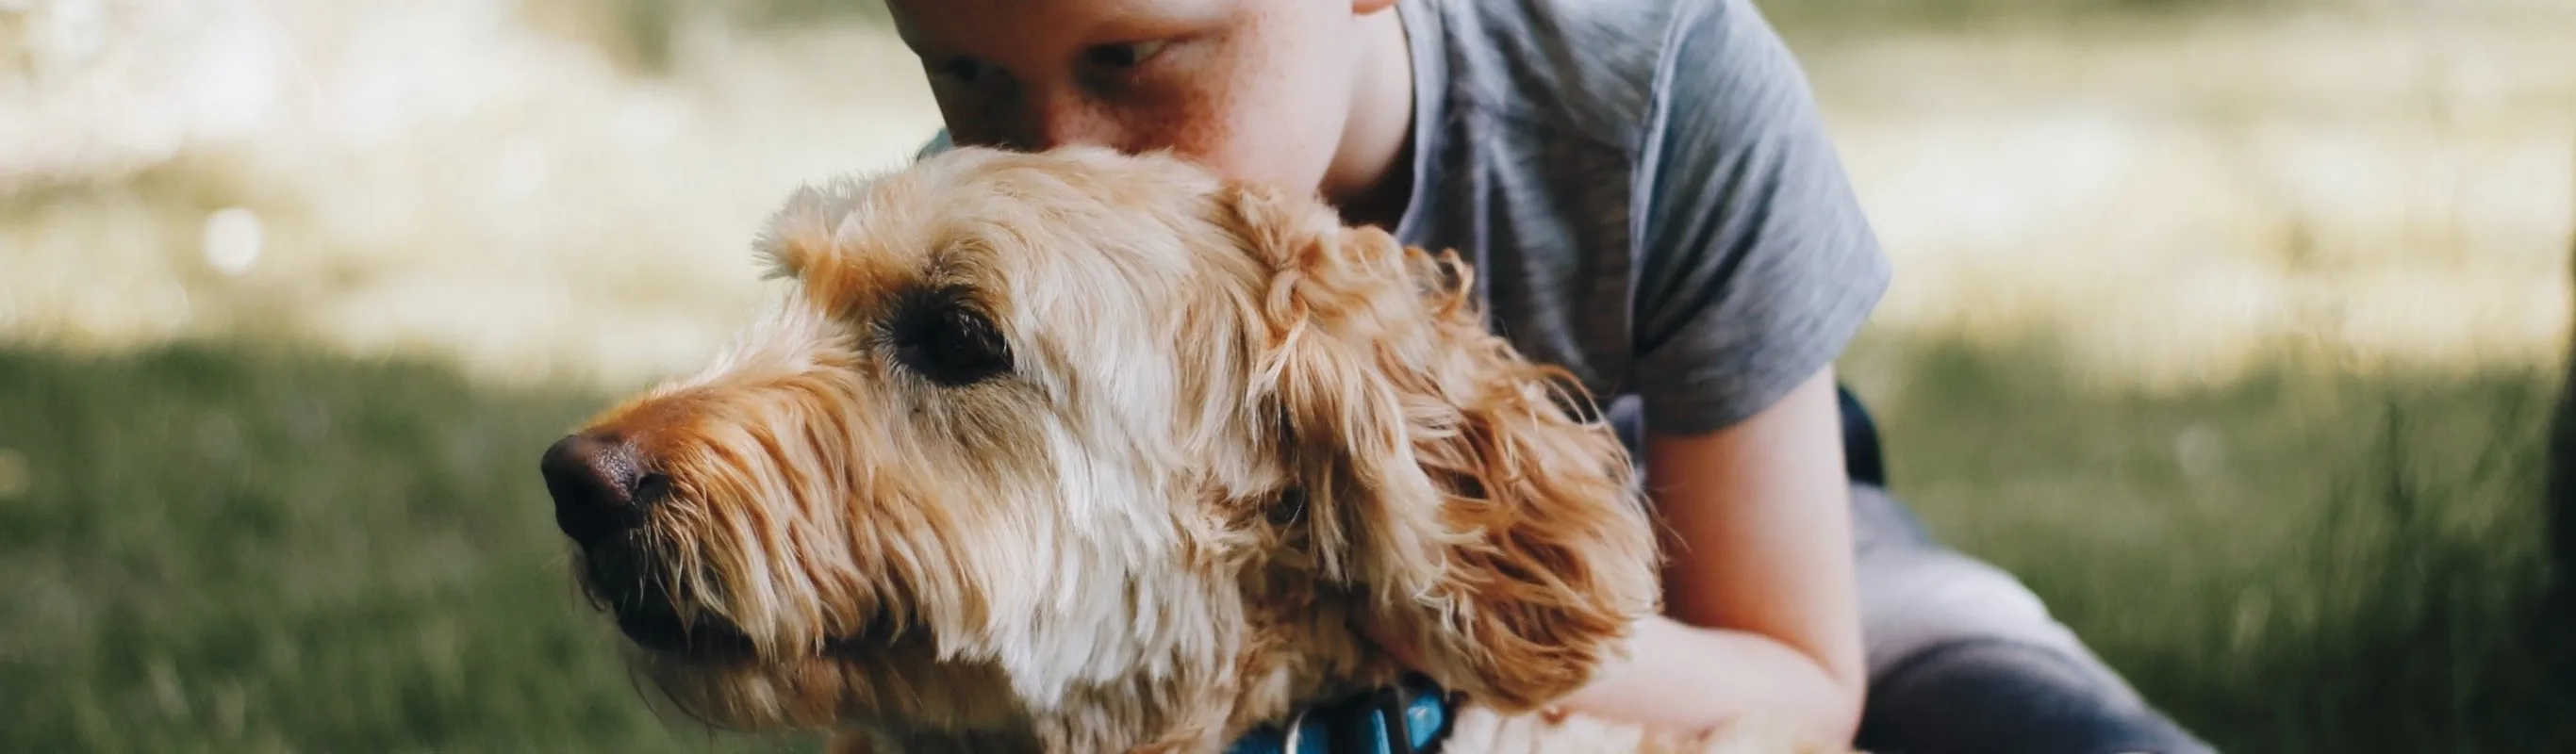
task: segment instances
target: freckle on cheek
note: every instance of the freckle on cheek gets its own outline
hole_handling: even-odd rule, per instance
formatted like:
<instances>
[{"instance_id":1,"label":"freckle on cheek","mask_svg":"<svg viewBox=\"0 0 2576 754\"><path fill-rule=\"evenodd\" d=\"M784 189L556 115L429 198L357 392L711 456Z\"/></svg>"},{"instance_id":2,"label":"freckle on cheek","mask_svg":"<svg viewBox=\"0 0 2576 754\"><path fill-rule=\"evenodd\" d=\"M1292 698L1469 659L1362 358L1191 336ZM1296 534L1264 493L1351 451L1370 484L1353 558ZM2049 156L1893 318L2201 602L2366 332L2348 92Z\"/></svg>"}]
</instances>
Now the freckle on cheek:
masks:
<instances>
[{"instance_id":1,"label":"freckle on cheek","mask_svg":"<svg viewBox=\"0 0 2576 754\"><path fill-rule=\"evenodd\" d=\"M1236 108L1236 97L1227 88L1209 91L1205 98L1180 108L1155 130L1165 134L1170 145L1179 151L1208 158L1222 159L1228 146L1226 142L1234 127L1226 117Z\"/></svg>"}]
</instances>

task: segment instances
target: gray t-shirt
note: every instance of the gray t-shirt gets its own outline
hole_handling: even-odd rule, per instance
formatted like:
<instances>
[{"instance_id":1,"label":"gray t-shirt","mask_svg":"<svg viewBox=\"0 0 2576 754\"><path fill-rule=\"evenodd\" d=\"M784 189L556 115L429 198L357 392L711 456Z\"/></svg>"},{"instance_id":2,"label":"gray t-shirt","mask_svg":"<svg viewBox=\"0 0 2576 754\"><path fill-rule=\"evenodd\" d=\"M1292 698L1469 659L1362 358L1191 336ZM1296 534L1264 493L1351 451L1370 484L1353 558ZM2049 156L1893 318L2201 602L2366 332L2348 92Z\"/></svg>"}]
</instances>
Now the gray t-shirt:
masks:
<instances>
[{"instance_id":1,"label":"gray t-shirt","mask_svg":"<svg viewBox=\"0 0 2576 754\"><path fill-rule=\"evenodd\" d=\"M1634 396L1646 425L1661 432L1694 433L1724 428L1764 409L1839 355L1873 310L1889 283L1890 269L1819 118L1805 79L1785 45L1749 0L1403 0L1397 5L1410 45L1415 86L1412 160L1415 189L1394 232L1406 244L1457 251L1472 261L1493 329L1531 358L1565 367L1604 400ZM946 147L944 132L924 152Z\"/></svg>"}]
</instances>

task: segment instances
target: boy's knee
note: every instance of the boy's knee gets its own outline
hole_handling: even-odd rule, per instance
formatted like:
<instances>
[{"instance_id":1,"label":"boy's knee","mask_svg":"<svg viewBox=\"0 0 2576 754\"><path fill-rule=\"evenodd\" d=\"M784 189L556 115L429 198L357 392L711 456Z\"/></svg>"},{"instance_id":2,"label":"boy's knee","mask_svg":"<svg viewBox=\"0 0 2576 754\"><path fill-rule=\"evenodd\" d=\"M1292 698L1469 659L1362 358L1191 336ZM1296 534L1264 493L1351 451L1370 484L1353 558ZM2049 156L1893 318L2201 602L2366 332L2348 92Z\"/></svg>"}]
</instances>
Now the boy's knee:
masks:
<instances>
[{"instance_id":1,"label":"boy's knee","mask_svg":"<svg viewBox=\"0 0 2576 754\"><path fill-rule=\"evenodd\" d=\"M1872 683L1857 744L1868 750L1930 754L1945 752L2026 752L2199 754L2212 751L2113 679L2102 674L2082 658L2055 649L2006 640L1967 640L1926 648Z\"/></svg>"},{"instance_id":2,"label":"boy's knee","mask_svg":"<svg viewBox=\"0 0 2576 754\"><path fill-rule=\"evenodd\" d=\"M2212 751L2147 704L2118 674L2095 656L2072 631L2055 619L2042 600L2015 576L1993 565L1948 550L1928 546L1887 548L1863 554L1860 563L1861 596L1870 688L1862 726L1862 748L1898 752L2040 752L2196 754Z\"/></svg>"},{"instance_id":3,"label":"boy's knee","mask_svg":"<svg viewBox=\"0 0 2576 754\"><path fill-rule=\"evenodd\" d=\"M2051 648L2087 656L2079 639L2052 616L2043 601L2015 577L1995 566L1946 550L1926 549L1862 558L1859 588L1869 666L1873 676L1930 648L1972 641L2009 641Z\"/></svg>"}]
</instances>

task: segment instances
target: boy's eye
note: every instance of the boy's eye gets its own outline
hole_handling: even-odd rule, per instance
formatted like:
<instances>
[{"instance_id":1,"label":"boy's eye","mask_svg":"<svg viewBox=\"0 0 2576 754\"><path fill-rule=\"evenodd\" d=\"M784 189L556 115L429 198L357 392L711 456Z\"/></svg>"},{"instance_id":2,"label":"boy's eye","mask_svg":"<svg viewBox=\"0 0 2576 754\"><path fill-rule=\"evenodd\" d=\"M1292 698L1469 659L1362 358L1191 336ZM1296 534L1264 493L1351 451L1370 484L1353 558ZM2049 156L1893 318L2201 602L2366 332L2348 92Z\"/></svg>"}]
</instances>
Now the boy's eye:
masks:
<instances>
[{"instance_id":1,"label":"boy's eye","mask_svg":"<svg viewBox=\"0 0 2576 754\"><path fill-rule=\"evenodd\" d=\"M1129 68L1145 62L1163 50L1167 43L1160 41L1148 41L1094 46L1085 51L1085 58L1091 64L1115 68Z\"/></svg>"},{"instance_id":2,"label":"boy's eye","mask_svg":"<svg viewBox=\"0 0 2576 754\"><path fill-rule=\"evenodd\" d=\"M967 84L976 84L993 72L993 68L985 63L969 58L956 58L941 62L933 67L933 73Z\"/></svg>"}]
</instances>

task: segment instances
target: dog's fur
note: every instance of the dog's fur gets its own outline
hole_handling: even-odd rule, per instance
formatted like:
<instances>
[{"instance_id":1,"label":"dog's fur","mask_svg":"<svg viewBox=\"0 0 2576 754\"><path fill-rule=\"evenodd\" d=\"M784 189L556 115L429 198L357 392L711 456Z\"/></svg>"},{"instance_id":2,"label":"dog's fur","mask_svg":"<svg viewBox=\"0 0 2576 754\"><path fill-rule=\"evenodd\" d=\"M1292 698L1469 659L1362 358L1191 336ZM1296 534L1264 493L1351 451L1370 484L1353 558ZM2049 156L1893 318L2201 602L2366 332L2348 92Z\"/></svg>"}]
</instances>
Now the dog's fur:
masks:
<instances>
[{"instance_id":1,"label":"dog's fur","mask_svg":"<svg viewBox=\"0 0 2576 754\"><path fill-rule=\"evenodd\" d=\"M1419 647L1420 669L1464 700L1447 752L1705 749L1730 741L1670 739L1542 708L1585 683L1658 605L1655 540L1623 448L1609 429L1568 411L1580 389L1486 332L1462 263L1401 246L1379 229L1345 227L1320 200L1218 179L1176 158L1071 148L1037 155L962 148L868 180L845 180L797 194L758 243L784 289L773 307L704 372L626 401L583 429L630 442L671 491L628 530L582 548L578 571L594 597L639 639L637 666L688 714L729 727L836 727L847 750L1220 751L1231 738L1303 706L1396 680L1403 669L1365 635L1406 637ZM1730 744L1771 751L1778 740L1737 735Z\"/></svg>"}]
</instances>

